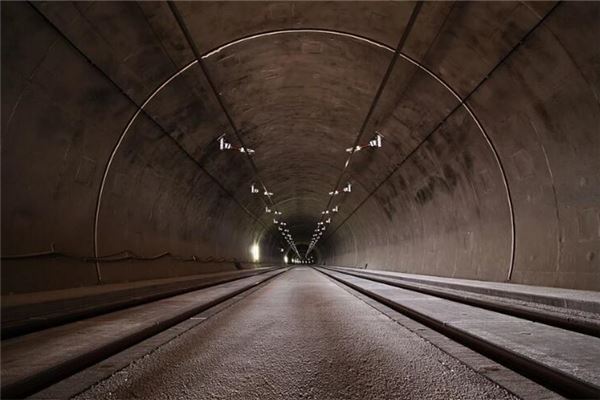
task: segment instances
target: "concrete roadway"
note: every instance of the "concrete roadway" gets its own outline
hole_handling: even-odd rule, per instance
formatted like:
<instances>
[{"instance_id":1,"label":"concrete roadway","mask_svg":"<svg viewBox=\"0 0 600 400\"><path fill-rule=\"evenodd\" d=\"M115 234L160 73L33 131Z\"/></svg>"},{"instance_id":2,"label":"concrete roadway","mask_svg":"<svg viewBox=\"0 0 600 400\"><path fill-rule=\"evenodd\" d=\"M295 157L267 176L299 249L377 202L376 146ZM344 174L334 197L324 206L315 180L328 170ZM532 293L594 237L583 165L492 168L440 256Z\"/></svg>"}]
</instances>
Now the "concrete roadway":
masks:
<instances>
[{"instance_id":1,"label":"concrete roadway","mask_svg":"<svg viewBox=\"0 0 600 400\"><path fill-rule=\"evenodd\" d=\"M277 278L242 301L237 303L80 395L80 399L117 398L189 399L193 398L230 399L305 398L324 399L370 399L377 398L434 399L512 399L512 395L398 324L343 289L315 270L308 268L296 268Z\"/></svg>"}]
</instances>

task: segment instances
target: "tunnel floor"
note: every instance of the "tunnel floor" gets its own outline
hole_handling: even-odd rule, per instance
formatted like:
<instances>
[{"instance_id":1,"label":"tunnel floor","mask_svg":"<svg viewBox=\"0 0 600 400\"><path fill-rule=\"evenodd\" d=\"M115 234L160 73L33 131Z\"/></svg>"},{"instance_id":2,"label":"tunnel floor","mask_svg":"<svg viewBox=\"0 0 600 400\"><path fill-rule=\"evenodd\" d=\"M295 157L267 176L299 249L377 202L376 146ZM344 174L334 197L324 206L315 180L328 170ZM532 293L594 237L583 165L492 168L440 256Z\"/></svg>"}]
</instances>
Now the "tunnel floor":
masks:
<instances>
[{"instance_id":1,"label":"tunnel floor","mask_svg":"<svg viewBox=\"0 0 600 400\"><path fill-rule=\"evenodd\" d=\"M368 398L463 399L507 399L515 397L345 290L324 275L311 268L297 267L283 274L245 298L78 396L82 399L109 398L151 398L155 399L218 398L237 399L266 398L364 399Z\"/></svg>"}]
</instances>

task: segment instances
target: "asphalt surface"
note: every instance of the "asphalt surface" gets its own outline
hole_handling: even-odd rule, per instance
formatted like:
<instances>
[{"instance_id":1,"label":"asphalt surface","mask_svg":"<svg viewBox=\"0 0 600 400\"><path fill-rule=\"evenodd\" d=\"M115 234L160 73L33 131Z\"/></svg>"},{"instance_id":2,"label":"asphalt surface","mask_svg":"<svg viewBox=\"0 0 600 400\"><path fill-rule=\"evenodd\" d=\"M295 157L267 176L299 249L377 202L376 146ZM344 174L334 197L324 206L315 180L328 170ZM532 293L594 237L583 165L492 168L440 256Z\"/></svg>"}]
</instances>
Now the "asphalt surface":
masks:
<instances>
[{"instance_id":1,"label":"asphalt surface","mask_svg":"<svg viewBox=\"0 0 600 400\"><path fill-rule=\"evenodd\" d=\"M514 399L512 395L398 324L341 288L318 272L308 268L296 268L276 278L264 287L176 339L78 396L82 399L110 398L115 399L147 398L160 399L409 399Z\"/></svg>"}]
</instances>

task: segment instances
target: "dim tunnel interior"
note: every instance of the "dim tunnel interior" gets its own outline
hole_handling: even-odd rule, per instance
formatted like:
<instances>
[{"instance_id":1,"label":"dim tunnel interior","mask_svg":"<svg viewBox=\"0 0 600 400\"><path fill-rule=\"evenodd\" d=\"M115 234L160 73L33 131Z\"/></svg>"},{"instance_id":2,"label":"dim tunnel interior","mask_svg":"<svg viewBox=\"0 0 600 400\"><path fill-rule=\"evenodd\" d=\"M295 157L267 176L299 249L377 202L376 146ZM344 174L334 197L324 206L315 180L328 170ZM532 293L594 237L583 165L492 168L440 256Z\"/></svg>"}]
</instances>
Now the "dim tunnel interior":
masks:
<instances>
[{"instance_id":1,"label":"dim tunnel interior","mask_svg":"<svg viewBox=\"0 0 600 400\"><path fill-rule=\"evenodd\" d=\"M321 264L471 279L600 291L600 48L600 3L571 2L368 2L221 2L114 2L49 3L2 2L2 293L19 293L216 272L284 264L284 254L304 256L315 236L319 238L310 254ZM381 148L367 145L377 134L382 138ZM365 146L351 154L345 150ZM293 239L285 241L286 228Z\"/></svg>"}]
</instances>

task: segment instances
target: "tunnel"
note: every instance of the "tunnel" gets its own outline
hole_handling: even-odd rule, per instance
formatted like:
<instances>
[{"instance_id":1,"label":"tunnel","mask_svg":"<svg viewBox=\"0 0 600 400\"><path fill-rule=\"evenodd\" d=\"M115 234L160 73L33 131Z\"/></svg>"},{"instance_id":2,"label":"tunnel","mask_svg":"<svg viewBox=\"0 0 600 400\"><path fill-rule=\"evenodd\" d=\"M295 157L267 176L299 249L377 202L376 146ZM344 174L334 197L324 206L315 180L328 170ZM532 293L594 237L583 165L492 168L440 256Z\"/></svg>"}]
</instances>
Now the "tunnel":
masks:
<instances>
[{"instance_id":1,"label":"tunnel","mask_svg":"<svg viewBox=\"0 0 600 400\"><path fill-rule=\"evenodd\" d=\"M490 287L531 287L533 291L555 293L572 313L571 293L584 293L588 302L600 301L600 4L596 2L218 2L2 2L1 283L4 315L12 304L26 305L86 292L147 286L148 282L184 282L212 276L254 276L255 271L288 271L268 285L299 272L332 274L332 282L340 271L383 279L400 276L424 282L473 282ZM46 303L31 314L22 308L29 327L57 312ZM2 331L7 340L15 340L45 326ZM584 318L597 325L600 307ZM65 327L72 317L51 324ZM105 312L117 310L103 302ZM125 296L131 302L142 294Z\"/></svg>"}]
</instances>

